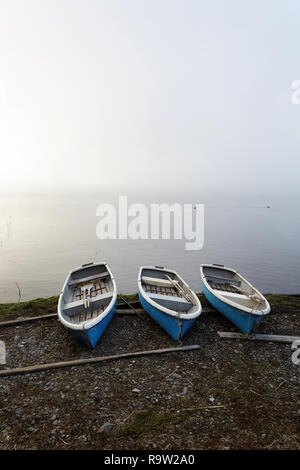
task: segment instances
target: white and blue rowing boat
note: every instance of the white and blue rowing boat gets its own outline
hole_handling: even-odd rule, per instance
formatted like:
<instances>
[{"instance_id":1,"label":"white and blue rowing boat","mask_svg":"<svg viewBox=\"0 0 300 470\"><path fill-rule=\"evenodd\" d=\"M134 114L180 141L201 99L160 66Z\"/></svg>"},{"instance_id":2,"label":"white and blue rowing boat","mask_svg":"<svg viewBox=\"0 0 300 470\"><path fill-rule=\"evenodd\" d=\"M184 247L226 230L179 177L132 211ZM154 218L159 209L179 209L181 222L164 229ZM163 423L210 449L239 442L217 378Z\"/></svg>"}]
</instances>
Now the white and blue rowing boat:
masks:
<instances>
[{"instance_id":1,"label":"white and blue rowing boat","mask_svg":"<svg viewBox=\"0 0 300 470\"><path fill-rule=\"evenodd\" d=\"M161 267L150 267L144 266L140 268L138 279L138 293L141 304L145 311L176 341L181 339L200 315L202 310L200 301L196 295L187 284L175 271Z\"/></svg>"},{"instance_id":2,"label":"white and blue rowing boat","mask_svg":"<svg viewBox=\"0 0 300 470\"><path fill-rule=\"evenodd\" d=\"M98 341L104 332L112 318L117 304L117 290L115 281L111 272L107 264L102 262L85 264L82 267L74 269L70 272L65 282L61 293L59 297L58 308L58 317L62 324L66 327L88 346L95 347Z\"/></svg>"},{"instance_id":3,"label":"white and blue rowing boat","mask_svg":"<svg viewBox=\"0 0 300 470\"><path fill-rule=\"evenodd\" d=\"M206 264L201 264L200 269L201 286L204 294L209 303L234 324L245 334L253 333L260 322L270 311L270 306L265 297L234 269L227 268L222 265Z\"/></svg>"}]
</instances>

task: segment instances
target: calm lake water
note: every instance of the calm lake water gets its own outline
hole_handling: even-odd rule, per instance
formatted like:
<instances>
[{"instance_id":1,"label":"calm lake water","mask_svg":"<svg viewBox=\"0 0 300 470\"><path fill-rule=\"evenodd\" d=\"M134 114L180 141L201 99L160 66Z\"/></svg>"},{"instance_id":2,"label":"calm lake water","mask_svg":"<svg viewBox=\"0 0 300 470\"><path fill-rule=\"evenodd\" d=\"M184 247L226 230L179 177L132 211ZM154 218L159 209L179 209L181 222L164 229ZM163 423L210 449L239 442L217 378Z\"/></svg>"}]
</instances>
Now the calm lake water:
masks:
<instances>
[{"instance_id":1,"label":"calm lake water","mask_svg":"<svg viewBox=\"0 0 300 470\"><path fill-rule=\"evenodd\" d=\"M96 209L99 203L117 201L112 197L85 200L73 199L0 200L0 302L18 301L18 289L16 283L20 286L23 300L49 296L58 294L69 271L73 268L91 261L106 261L110 266L115 276L119 292L132 293L137 291L137 273L141 265L162 265L177 270L196 292L200 292L199 271L200 263L219 263L236 269L260 290L265 293L300 293L300 233L299 198L275 197L269 199L249 197L237 200L234 196L228 199L221 197L206 201L197 194L192 197L177 199L156 198L155 203L173 202L205 203L205 235L204 248L199 251L185 251L185 240L114 240L100 241L96 236L96 225L99 220L96 216ZM147 202L144 197L129 198L129 202Z\"/></svg>"}]
</instances>

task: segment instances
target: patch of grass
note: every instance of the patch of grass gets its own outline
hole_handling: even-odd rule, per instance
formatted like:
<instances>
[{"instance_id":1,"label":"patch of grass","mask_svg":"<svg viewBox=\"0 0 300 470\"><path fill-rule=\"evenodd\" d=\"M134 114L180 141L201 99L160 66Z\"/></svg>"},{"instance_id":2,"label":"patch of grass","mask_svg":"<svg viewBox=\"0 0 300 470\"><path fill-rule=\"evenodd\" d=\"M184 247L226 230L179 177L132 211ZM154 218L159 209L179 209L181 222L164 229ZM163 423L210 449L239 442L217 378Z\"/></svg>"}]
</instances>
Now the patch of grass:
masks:
<instances>
[{"instance_id":1,"label":"patch of grass","mask_svg":"<svg viewBox=\"0 0 300 470\"><path fill-rule=\"evenodd\" d=\"M39 298L29 301L24 302L12 303L0 304L0 317L16 317L34 314L37 313L44 314L51 313L55 313L57 310L58 296L53 296L48 298Z\"/></svg>"},{"instance_id":2,"label":"patch of grass","mask_svg":"<svg viewBox=\"0 0 300 470\"><path fill-rule=\"evenodd\" d=\"M278 305L283 305L281 304L288 305L296 305L298 302L300 305L300 295L296 295L278 294L266 294L265 296L270 303L274 303Z\"/></svg>"},{"instance_id":3,"label":"patch of grass","mask_svg":"<svg viewBox=\"0 0 300 470\"><path fill-rule=\"evenodd\" d=\"M118 294L117 298L117 302L119 303L123 303L123 299L122 301L121 297L128 302L132 302L140 300L137 293L134 294Z\"/></svg>"},{"instance_id":4,"label":"patch of grass","mask_svg":"<svg viewBox=\"0 0 300 470\"><path fill-rule=\"evenodd\" d=\"M153 410L147 410L145 411L136 412L133 417L131 422L122 426L118 433L118 437L123 437L130 436L137 437L150 432L161 432L166 431L169 427L180 423L186 420L187 412L183 412L179 413L175 410L167 410L158 412Z\"/></svg>"},{"instance_id":5,"label":"patch of grass","mask_svg":"<svg viewBox=\"0 0 300 470\"><path fill-rule=\"evenodd\" d=\"M0 304L0 318L7 317L12 317L30 316L34 314L40 314L57 313L58 296L53 296L48 298L38 298L33 300L22 302L10 303L6 303ZM129 302L135 301L139 300L137 294L118 294L118 304L123 302L120 297L122 297Z\"/></svg>"}]
</instances>

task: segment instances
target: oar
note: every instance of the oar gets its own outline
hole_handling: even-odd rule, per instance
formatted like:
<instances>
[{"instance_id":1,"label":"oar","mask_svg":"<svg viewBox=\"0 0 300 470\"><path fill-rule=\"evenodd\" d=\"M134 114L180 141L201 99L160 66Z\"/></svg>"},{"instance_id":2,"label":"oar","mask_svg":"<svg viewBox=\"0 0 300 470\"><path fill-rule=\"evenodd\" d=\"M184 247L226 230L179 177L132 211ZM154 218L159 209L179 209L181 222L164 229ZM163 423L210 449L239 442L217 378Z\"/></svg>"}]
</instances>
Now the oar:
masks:
<instances>
[{"instance_id":1,"label":"oar","mask_svg":"<svg viewBox=\"0 0 300 470\"><path fill-rule=\"evenodd\" d=\"M173 280L166 274L165 273L166 278L170 281L175 288L187 301L192 303L195 307L196 305L196 304L193 299L192 299L187 295L183 289L177 282Z\"/></svg>"}]
</instances>

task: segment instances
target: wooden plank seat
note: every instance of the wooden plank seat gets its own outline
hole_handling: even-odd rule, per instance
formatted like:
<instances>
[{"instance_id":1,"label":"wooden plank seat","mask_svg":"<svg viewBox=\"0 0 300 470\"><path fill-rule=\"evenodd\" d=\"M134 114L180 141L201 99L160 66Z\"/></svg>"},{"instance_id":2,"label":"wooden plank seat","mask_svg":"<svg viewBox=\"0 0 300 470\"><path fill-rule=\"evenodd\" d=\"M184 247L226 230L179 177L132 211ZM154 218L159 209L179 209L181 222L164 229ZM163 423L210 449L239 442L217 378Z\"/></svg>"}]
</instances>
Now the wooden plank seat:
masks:
<instances>
[{"instance_id":1,"label":"wooden plank seat","mask_svg":"<svg viewBox=\"0 0 300 470\"><path fill-rule=\"evenodd\" d=\"M68 284L70 287L75 286L81 284L90 283L88 282L99 280L109 276L109 275L108 271L105 271L105 272L90 276L82 278L71 280Z\"/></svg>"},{"instance_id":2,"label":"wooden plank seat","mask_svg":"<svg viewBox=\"0 0 300 470\"><path fill-rule=\"evenodd\" d=\"M189 310L193 307L193 304L185 299L184 297L173 296L160 294L150 293L148 293L149 297L155 302L162 306L171 310L180 311L185 312Z\"/></svg>"},{"instance_id":3,"label":"wooden plank seat","mask_svg":"<svg viewBox=\"0 0 300 470\"><path fill-rule=\"evenodd\" d=\"M70 317L71 316L79 314L81 311L82 313L86 310L89 310L95 309L100 307L101 303L107 299L111 298L113 294L112 292L108 292L108 293L101 294L95 297L90 298L90 306L86 309L84 308L85 303L84 299L66 303L63 309L64 313Z\"/></svg>"}]
</instances>

